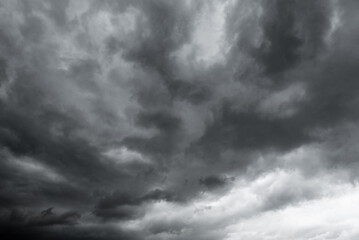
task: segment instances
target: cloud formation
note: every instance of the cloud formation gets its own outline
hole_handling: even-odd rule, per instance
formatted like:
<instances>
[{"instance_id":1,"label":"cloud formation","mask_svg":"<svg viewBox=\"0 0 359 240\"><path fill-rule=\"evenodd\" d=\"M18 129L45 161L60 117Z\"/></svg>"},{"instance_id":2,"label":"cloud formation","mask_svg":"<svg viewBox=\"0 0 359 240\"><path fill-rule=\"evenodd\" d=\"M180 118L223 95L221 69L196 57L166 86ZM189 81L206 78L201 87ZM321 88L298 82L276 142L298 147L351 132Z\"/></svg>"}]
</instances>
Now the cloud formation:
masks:
<instances>
[{"instance_id":1,"label":"cloud formation","mask_svg":"<svg viewBox=\"0 0 359 240\"><path fill-rule=\"evenodd\" d=\"M0 5L0 226L2 233L10 238L31 237L38 239L214 239L357 239L358 233L354 219L357 209L352 203L357 197L358 152L356 146L358 138L358 66L359 54L356 50L359 4L353 0L211 0L207 1L137 0L102 1L82 0L15 1L5 0ZM318 217L309 221L310 212L319 213ZM343 204L334 210L335 200ZM350 212L344 204L354 208Z\"/></svg>"}]
</instances>

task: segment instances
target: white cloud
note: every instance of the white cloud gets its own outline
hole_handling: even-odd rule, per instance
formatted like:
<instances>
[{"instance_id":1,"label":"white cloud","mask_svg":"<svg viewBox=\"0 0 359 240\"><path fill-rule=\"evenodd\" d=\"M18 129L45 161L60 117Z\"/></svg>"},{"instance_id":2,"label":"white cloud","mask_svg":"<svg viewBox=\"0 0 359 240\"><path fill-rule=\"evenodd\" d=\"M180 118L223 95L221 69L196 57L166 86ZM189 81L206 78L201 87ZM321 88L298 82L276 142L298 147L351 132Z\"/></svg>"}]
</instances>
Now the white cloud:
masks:
<instances>
[{"instance_id":1,"label":"white cloud","mask_svg":"<svg viewBox=\"0 0 359 240\"><path fill-rule=\"evenodd\" d=\"M277 239L275 240L288 239L300 240L309 239L353 239L357 236L359 223L356 219L359 213L359 208L357 203L359 199L359 188L356 186L351 186L347 184L342 184L338 190L330 196L320 199L307 202L297 206L289 207L280 211L267 212L263 214L257 215L252 218L242 221L227 228L227 230L230 234L228 239L241 239L245 240L268 239ZM327 187L332 188L329 184Z\"/></svg>"},{"instance_id":2,"label":"white cloud","mask_svg":"<svg viewBox=\"0 0 359 240\"><path fill-rule=\"evenodd\" d=\"M159 202L152 204L144 218L128 222L121 226L129 230L136 230L151 235L151 229L160 224L170 225L166 229L173 229L177 227L177 231L171 231L159 232L147 239L154 239L159 236L164 239L202 239L215 234L218 238L230 240L239 239L247 240L266 239L280 240L289 239L297 240L312 239L338 239L353 239L358 232L359 222L355 220L359 213L359 206L355 203L359 202L359 187L337 181L335 174L322 174L312 178L305 177L298 171L277 170L265 174L253 181L249 181L238 179L230 192L222 196L209 193L204 193L198 198L187 204L180 204L165 202Z\"/></svg>"},{"instance_id":3,"label":"white cloud","mask_svg":"<svg viewBox=\"0 0 359 240\"><path fill-rule=\"evenodd\" d=\"M108 159L109 160L116 164L121 164L140 163L147 164L151 163L151 161L140 153L129 149L125 147L122 147L118 149L111 149L103 153L103 155L107 157Z\"/></svg>"},{"instance_id":4,"label":"white cloud","mask_svg":"<svg viewBox=\"0 0 359 240\"><path fill-rule=\"evenodd\" d=\"M209 66L216 63L223 62L225 56L229 49L225 40L225 28L226 8L230 1L221 1L217 2L209 1L209 3L205 5L195 20L194 26L194 30L192 33L192 40L173 54L178 58L179 66L183 65L187 68L190 64L187 63L193 61L201 66Z\"/></svg>"}]
</instances>

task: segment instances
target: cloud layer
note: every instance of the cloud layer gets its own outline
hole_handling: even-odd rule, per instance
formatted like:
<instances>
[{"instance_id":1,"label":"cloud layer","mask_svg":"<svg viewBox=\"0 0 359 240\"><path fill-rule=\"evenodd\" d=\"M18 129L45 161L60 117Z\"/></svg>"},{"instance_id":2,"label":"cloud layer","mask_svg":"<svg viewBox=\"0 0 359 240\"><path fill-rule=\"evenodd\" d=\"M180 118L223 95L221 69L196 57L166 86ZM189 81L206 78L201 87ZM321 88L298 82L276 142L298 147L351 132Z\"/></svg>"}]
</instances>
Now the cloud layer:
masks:
<instances>
[{"instance_id":1,"label":"cloud layer","mask_svg":"<svg viewBox=\"0 0 359 240\"><path fill-rule=\"evenodd\" d=\"M207 1L137 0L102 1L86 0L6 1L0 3L0 232L12 238L32 236L37 239L204 239L208 240L255 239L357 239L359 233L355 217L359 211L354 202L358 200L357 174L359 169L357 158L359 92L359 53L356 49L359 4L355 1L319 0L214 0Z\"/></svg>"}]
</instances>

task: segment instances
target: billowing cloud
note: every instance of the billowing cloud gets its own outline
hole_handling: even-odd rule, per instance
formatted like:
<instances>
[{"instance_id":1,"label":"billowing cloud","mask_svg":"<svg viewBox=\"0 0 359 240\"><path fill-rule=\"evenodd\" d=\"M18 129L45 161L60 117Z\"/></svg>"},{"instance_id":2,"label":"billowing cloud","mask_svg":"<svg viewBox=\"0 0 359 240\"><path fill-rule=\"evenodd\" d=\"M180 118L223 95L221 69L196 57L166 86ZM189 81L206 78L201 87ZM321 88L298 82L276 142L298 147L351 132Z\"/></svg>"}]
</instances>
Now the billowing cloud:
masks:
<instances>
[{"instance_id":1,"label":"billowing cloud","mask_svg":"<svg viewBox=\"0 0 359 240\"><path fill-rule=\"evenodd\" d=\"M10 238L31 237L38 239L214 239L357 239L355 215L358 211L353 203L357 197L358 152L356 147L358 138L358 66L359 54L356 50L358 35L356 29L359 5L355 0L211 0L207 1L137 0L100 1L86 0L54 0L42 1L4 0L0 5L0 226ZM342 204L335 208L335 202Z\"/></svg>"}]
</instances>

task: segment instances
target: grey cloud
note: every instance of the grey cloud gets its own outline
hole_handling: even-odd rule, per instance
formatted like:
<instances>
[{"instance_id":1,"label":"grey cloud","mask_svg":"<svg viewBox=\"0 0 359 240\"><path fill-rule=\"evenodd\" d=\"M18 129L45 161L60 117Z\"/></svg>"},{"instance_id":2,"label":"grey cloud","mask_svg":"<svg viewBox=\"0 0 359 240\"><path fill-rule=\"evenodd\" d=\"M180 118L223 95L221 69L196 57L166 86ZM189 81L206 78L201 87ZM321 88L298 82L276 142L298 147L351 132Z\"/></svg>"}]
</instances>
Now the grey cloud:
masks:
<instances>
[{"instance_id":1,"label":"grey cloud","mask_svg":"<svg viewBox=\"0 0 359 240\"><path fill-rule=\"evenodd\" d=\"M292 206L296 204L302 203L309 200L317 198L321 195L320 189L316 189L306 186L295 186L295 185L288 188L280 189L263 194L263 203L261 207L260 211L268 211L279 210L283 209L288 206Z\"/></svg>"},{"instance_id":2,"label":"grey cloud","mask_svg":"<svg viewBox=\"0 0 359 240\"><path fill-rule=\"evenodd\" d=\"M167 222L162 221L164 222L156 222L148 226L148 230L151 234L156 235L156 234L167 233L176 236L176 235L180 235L182 231L184 231L187 227L188 229L188 224L181 222Z\"/></svg>"},{"instance_id":3,"label":"grey cloud","mask_svg":"<svg viewBox=\"0 0 359 240\"><path fill-rule=\"evenodd\" d=\"M149 139L137 138L129 137L124 140L125 145L137 147L142 151L148 152L169 153L173 151L177 144L177 140L176 136L180 130L181 124L181 120L174 116L169 112L144 112L140 113L136 118L136 123L140 126L148 128L153 128L158 129L159 133L153 137Z\"/></svg>"}]
</instances>

